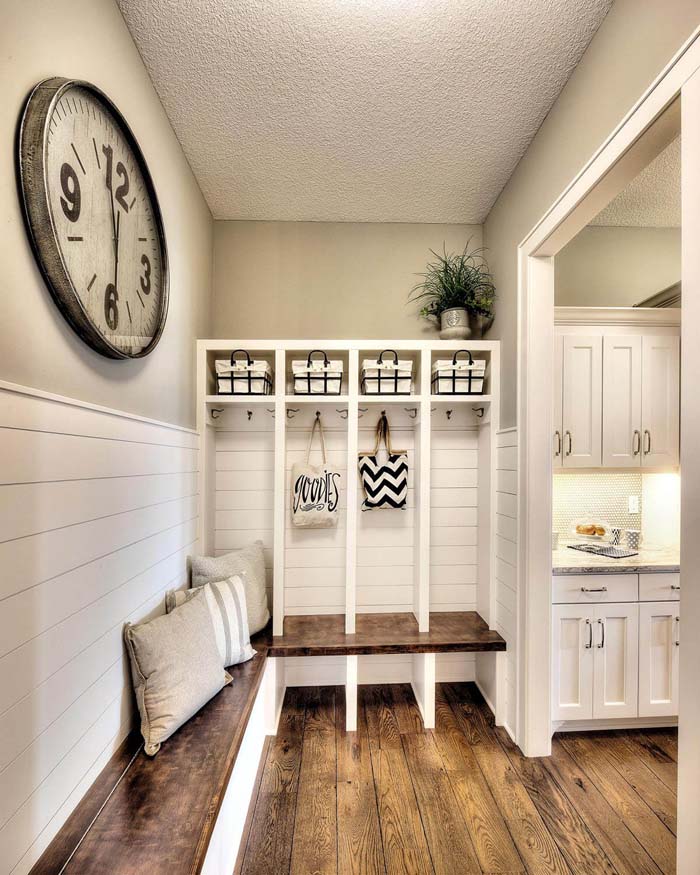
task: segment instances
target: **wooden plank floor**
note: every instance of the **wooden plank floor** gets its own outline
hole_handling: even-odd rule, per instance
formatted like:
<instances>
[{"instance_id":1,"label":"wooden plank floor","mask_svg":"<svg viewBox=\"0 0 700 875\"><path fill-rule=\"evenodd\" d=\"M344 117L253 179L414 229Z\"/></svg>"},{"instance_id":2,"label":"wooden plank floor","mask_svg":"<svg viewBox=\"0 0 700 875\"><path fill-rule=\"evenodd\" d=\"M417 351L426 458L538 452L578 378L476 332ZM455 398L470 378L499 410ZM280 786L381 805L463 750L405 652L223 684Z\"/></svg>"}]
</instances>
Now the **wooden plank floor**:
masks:
<instances>
[{"instance_id":1,"label":"wooden plank floor","mask_svg":"<svg viewBox=\"0 0 700 875\"><path fill-rule=\"evenodd\" d=\"M675 872L677 742L675 730L557 734L551 759L525 759L504 730L494 727L492 715L474 684L440 684L436 694L436 730L425 732L409 685L360 686L357 733L346 733L342 687L288 689L278 734L270 743L253 798L237 867L239 875L469 875L670 875Z\"/></svg>"}]
</instances>

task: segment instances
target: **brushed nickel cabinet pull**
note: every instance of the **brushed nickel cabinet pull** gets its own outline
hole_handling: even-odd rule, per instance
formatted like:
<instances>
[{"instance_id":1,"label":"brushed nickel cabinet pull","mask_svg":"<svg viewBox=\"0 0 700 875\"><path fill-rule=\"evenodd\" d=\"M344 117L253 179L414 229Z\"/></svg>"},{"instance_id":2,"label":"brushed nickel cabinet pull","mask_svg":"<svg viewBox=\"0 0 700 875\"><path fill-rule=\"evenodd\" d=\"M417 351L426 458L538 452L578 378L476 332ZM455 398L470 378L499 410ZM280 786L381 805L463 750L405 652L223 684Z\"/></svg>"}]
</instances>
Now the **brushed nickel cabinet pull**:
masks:
<instances>
[{"instance_id":1,"label":"brushed nickel cabinet pull","mask_svg":"<svg viewBox=\"0 0 700 875\"><path fill-rule=\"evenodd\" d=\"M670 588L675 591L680 591L681 587L680 584L671 584Z\"/></svg>"},{"instance_id":2,"label":"brushed nickel cabinet pull","mask_svg":"<svg viewBox=\"0 0 700 875\"><path fill-rule=\"evenodd\" d=\"M597 646L599 650L605 647L605 625L604 620L598 619L598 623L600 624L601 628L601 642Z\"/></svg>"},{"instance_id":3,"label":"brushed nickel cabinet pull","mask_svg":"<svg viewBox=\"0 0 700 875\"><path fill-rule=\"evenodd\" d=\"M675 616L676 631L675 646L680 646L680 616Z\"/></svg>"},{"instance_id":4,"label":"brushed nickel cabinet pull","mask_svg":"<svg viewBox=\"0 0 700 875\"><path fill-rule=\"evenodd\" d=\"M588 628L589 635L588 638L588 642L585 646L585 649L592 649L593 639L593 629L590 618L589 620L587 617L585 621Z\"/></svg>"},{"instance_id":5,"label":"brushed nickel cabinet pull","mask_svg":"<svg viewBox=\"0 0 700 875\"><path fill-rule=\"evenodd\" d=\"M581 592L586 593L590 593L607 592L607 586L597 588L593 588L581 587Z\"/></svg>"},{"instance_id":6,"label":"brushed nickel cabinet pull","mask_svg":"<svg viewBox=\"0 0 700 875\"><path fill-rule=\"evenodd\" d=\"M644 454L647 455L651 453L651 434L649 430L645 428L644 432L645 442L646 446L645 447Z\"/></svg>"},{"instance_id":7,"label":"brushed nickel cabinet pull","mask_svg":"<svg viewBox=\"0 0 700 875\"><path fill-rule=\"evenodd\" d=\"M558 430L555 431L555 436L557 440L557 448L555 452L555 457L561 456L562 450L562 439L561 432Z\"/></svg>"},{"instance_id":8,"label":"brushed nickel cabinet pull","mask_svg":"<svg viewBox=\"0 0 700 875\"><path fill-rule=\"evenodd\" d=\"M568 446L566 453L567 456L570 456L572 452L572 435L571 433L568 429L565 433L565 434L567 438Z\"/></svg>"},{"instance_id":9,"label":"brushed nickel cabinet pull","mask_svg":"<svg viewBox=\"0 0 700 875\"><path fill-rule=\"evenodd\" d=\"M639 455L641 448L641 434L639 430L635 428L633 438L633 455Z\"/></svg>"}]
</instances>

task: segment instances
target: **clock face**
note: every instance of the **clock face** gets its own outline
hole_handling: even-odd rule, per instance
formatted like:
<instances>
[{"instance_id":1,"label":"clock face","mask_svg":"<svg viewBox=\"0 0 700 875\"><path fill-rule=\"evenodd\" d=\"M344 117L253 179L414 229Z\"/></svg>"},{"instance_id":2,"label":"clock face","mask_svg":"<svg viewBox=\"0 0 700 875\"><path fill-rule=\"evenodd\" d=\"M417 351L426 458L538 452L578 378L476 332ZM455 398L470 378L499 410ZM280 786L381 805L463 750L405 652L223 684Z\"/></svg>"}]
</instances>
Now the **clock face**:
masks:
<instances>
[{"instance_id":1,"label":"clock face","mask_svg":"<svg viewBox=\"0 0 700 875\"><path fill-rule=\"evenodd\" d=\"M90 84L55 78L37 85L26 106L20 137L20 172L27 219L37 255L54 297L71 324L88 343L103 354L114 358L139 357L151 351L161 335L167 311L167 259L161 216L148 169L139 148L125 121L108 99Z\"/></svg>"}]
</instances>

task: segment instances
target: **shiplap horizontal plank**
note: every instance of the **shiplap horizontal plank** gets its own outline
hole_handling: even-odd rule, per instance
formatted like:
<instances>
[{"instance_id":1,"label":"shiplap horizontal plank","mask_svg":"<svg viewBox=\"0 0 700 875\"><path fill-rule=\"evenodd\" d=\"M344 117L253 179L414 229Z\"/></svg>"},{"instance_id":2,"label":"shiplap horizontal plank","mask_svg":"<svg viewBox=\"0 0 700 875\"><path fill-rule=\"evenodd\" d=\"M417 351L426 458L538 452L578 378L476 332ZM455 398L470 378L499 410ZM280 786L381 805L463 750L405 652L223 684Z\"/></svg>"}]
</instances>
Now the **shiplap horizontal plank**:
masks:
<instances>
[{"instance_id":1,"label":"shiplap horizontal plank","mask_svg":"<svg viewBox=\"0 0 700 875\"><path fill-rule=\"evenodd\" d=\"M386 586L406 586L413 587L414 581L414 570L412 565L405 565L390 568L382 567L363 567L357 569L357 586L365 589L372 588L376 588L381 589Z\"/></svg>"},{"instance_id":2,"label":"shiplap horizontal plank","mask_svg":"<svg viewBox=\"0 0 700 875\"><path fill-rule=\"evenodd\" d=\"M477 548L473 546L448 546L446 547L434 546L430 548L430 565L475 565L477 562Z\"/></svg>"},{"instance_id":3,"label":"shiplap horizontal plank","mask_svg":"<svg viewBox=\"0 0 700 875\"><path fill-rule=\"evenodd\" d=\"M407 610L413 603L413 585L391 585L386 583L381 587L357 585L357 601L358 607L365 607L370 606L378 608L384 606L387 610L394 605L399 610Z\"/></svg>"},{"instance_id":4,"label":"shiplap horizontal plank","mask_svg":"<svg viewBox=\"0 0 700 875\"><path fill-rule=\"evenodd\" d=\"M517 429L514 428L510 429L501 430L497 433L496 440L498 447L517 446L518 440L517 433Z\"/></svg>"},{"instance_id":5,"label":"shiplap horizontal plank","mask_svg":"<svg viewBox=\"0 0 700 875\"><path fill-rule=\"evenodd\" d=\"M309 613L314 613L315 608L336 608L338 613L343 613L345 601L345 589L344 584L340 586L304 587L287 588L285 592L285 608L310 608Z\"/></svg>"},{"instance_id":6,"label":"shiplap horizontal plank","mask_svg":"<svg viewBox=\"0 0 700 875\"><path fill-rule=\"evenodd\" d=\"M197 514L197 496L166 502L155 507L119 514L111 517L0 544L0 566L4 569L0 581L0 600L8 597L102 557L194 518Z\"/></svg>"},{"instance_id":7,"label":"shiplap horizontal plank","mask_svg":"<svg viewBox=\"0 0 700 875\"><path fill-rule=\"evenodd\" d=\"M322 566L297 568L288 566L285 573L285 593L299 589L320 589L327 588L337 590L342 588L344 593L345 579L345 568L343 563L342 567Z\"/></svg>"},{"instance_id":8,"label":"shiplap horizontal plank","mask_svg":"<svg viewBox=\"0 0 700 875\"><path fill-rule=\"evenodd\" d=\"M433 448L431 452L431 470L448 469L453 470L461 468L466 468L475 469L478 464L478 454L476 450L458 449L440 449Z\"/></svg>"},{"instance_id":9,"label":"shiplap horizontal plank","mask_svg":"<svg viewBox=\"0 0 700 875\"><path fill-rule=\"evenodd\" d=\"M496 509L499 514L516 519L517 517L517 496L513 494L502 492L496 492Z\"/></svg>"},{"instance_id":10,"label":"shiplap horizontal plank","mask_svg":"<svg viewBox=\"0 0 700 875\"><path fill-rule=\"evenodd\" d=\"M70 605L67 609L61 601L61 586L51 589L43 595L32 589L18 605L13 598L5 603L6 611L0 612L3 634L0 638L8 649L0 660L0 714L49 678L122 620L128 612L150 595L155 587L178 576L183 583L187 577L186 564L187 556L196 549L196 524L192 521L151 546L151 552L146 550L126 562L113 561L104 566L104 578L93 568L76 581L69 581L74 588Z\"/></svg>"},{"instance_id":11,"label":"shiplap horizontal plank","mask_svg":"<svg viewBox=\"0 0 700 875\"><path fill-rule=\"evenodd\" d=\"M478 430L460 428L447 430L433 427L431 434L431 443L433 448L444 450L478 450Z\"/></svg>"},{"instance_id":12,"label":"shiplap horizontal plank","mask_svg":"<svg viewBox=\"0 0 700 875\"><path fill-rule=\"evenodd\" d=\"M469 565L431 565L430 574L430 582L431 586L448 585L477 584L478 568L476 563Z\"/></svg>"},{"instance_id":13,"label":"shiplap horizontal plank","mask_svg":"<svg viewBox=\"0 0 700 875\"><path fill-rule=\"evenodd\" d=\"M514 495L518 495L518 478L517 471L507 470L498 470L496 475L497 491Z\"/></svg>"},{"instance_id":14,"label":"shiplap horizontal plank","mask_svg":"<svg viewBox=\"0 0 700 875\"><path fill-rule=\"evenodd\" d=\"M0 486L0 542L6 541L134 510L197 494L197 473L191 472L100 480L75 480Z\"/></svg>"},{"instance_id":15,"label":"shiplap horizontal plank","mask_svg":"<svg viewBox=\"0 0 700 875\"><path fill-rule=\"evenodd\" d=\"M501 557L497 556L495 560L495 573L497 579L515 590L517 587L517 572L515 567Z\"/></svg>"},{"instance_id":16,"label":"shiplap horizontal plank","mask_svg":"<svg viewBox=\"0 0 700 875\"><path fill-rule=\"evenodd\" d=\"M444 584L436 584L431 582L430 591L430 598L431 610L438 606L448 606L454 604L465 604L476 605L476 584L472 583ZM476 608L466 608L473 611Z\"/></svg>"},{"instance_id":17,"label":"shiplap horizontal plank","mask_svg":"<svg viewBox=\"0 0 700 875\"><path fill-rule=\"evenodd\" d=\"M446 489L455 488L474 488L478 486L478 468L456 468L454 469L432 469L431 474L431 484L433 488L442 488Z\"/></svg>"},{"instance_id":18,"label":"shiplap horizontal plank","mask_svg":"<svg viewBox=\"0 0 700 875\"><path fill-rule=\"evenodd\" d=\"M274 502L274 493L272 489L267 490L259 489L230 489L226 490L216 489L215 496L216 511L269 511L271 520Z\"/></svg>"},{"instance_id":19,"label":"shiplap horizontal plank","mask_svg":"<svg viewBox=\"0 0 700 875\"><path fill-rule=\"evenodd\" d=\"M357 551L357 566L361 568L366 566L377 567L389 566L392 567L411 565L413 561L412 552L401 547L366 547L358 544Z\"/></svg>"},{"instance_id":20,"label":"shiplap horizontal plank","mask_svg":"<svg viewBox=\"0 0 700 875\"><path fill-rule=\"evenodd\" d=\"M510 565L517 566L517 545L512 541L506 539L496 534L496 556L503 559L509 563Z\"/></svg>"},{"instance_id":21,"label":"shiplap horizontal plank","mask_svg":"<svg viewBox=\"0 0 700 875\"><path fill-rule=\"evenodd\" d=\"M270 450L259 449L247 451L217 451L215 455L215 466L217 472L236 472L240 471L257 472L272 470L274 462L274 452Z\"/></svg>"},{"instance_id":22,"label":"shiplap horizontal plank","mask_svg":"<svg viewBox=\"0 0 700 875\"><path fill-rule=\"evenodd\" d=\"M125 476L139 476L198 471L198 449L191 448L129 443L105 439L0 428L0 457L4 458L0 473L0 484L27 483Z\"/></svg>"},{"instance_id":23,"label":"shiplap horizontal plank","mask_svg":"<svg viewBox=\"0 0 700 875\"><path fill-rule=\"evenodd\" d=\"M472 546L477 544L478 540L478 528L475 526L447 526L439 527L433 526L431 529L430 544L436 547L441 546Z\"/></svg>"},{"instance_id":24,"label":"shiplap horizontal plank","mask_svg":"<svg viewBox=\"0 0 700 875\"><path fill-rule=\"evenodd\" d=\"M4 427L23 430L106 438L113 440L198 448L198 435L191 429L160 422L151 421L109 408L95 409L95 405L90 405L68 398L48 397L44 394L22 387L10 388L6 385L0 385L0 421Z\"/></svg>"},{"instance_id":25,"label":"shiplap horizontal plank","mask_svg":"<svg viewBox=\"0 0 700 875\"><path fill-rule=\"evenodd\" d=\"M497 469L502 470L517 471L517 447L511 446L499 446L497 449Z\"/></svg>"},{"instance_id":26,"label":"shiplap horizontal plank","mask_svg":"<svg viewBox=\"0 0 700 875\"><path fill-rule=\"evenodd\" d=\"M511 588L501 581L500 580L497 584L496 598L499 605L504 606L514 617L517 613L517 595L514 589Z\"/></svg>"},{"instance_id":27,"label":"shiplap horizontal plank","mask_svg":"<svg viewBox=\"0 0 700 875\"><path fill-rule=\"evenodd\" d=\"M466 507L477 507L478 503L478 490L475 488L431 488L431 508Z\"/></svg>"},{"instance_id":28,"label":"shiplap horizontal plank","mask_svg":"<svg viewBox=\"0 0 700 875\"><path fill-rule=\"evenodd\" d=\"M322 568L345 568L345 548L321 547L287 550L285 557L285 564L287 569Z\"/></svg>"},{"instance_id":29,"label":"shiplap horizontal plank","mask_svg":"<svg viewBox=\"0 0 700 875\"><path fill-rule=\"evenodd\" d=\"M385 526L377 528L363 528L358 531L357 541L358 547L387 548L412 548L416 536L413 528L406 527L398 528L392 528Z\"/></svg>"},{"instance_id":30,"label":"shiplap horizontal plank","mask_svg":"<svg viewBox=\"0 0 700 875\"><path fill-rule=\"evenodd\" d=\"M265 493L272 493L274 484L273 468L271 467L263 471L247 471L243 470L235 471L215 471L215 487L217 491L259 491Z\"/></svg>"},{"instance_id":31,"label":"shiplap horizontal plank","mask_svg":"<svg viewBox=\"0 0 700 875\"><path fill-rule=\"evenodd\" d=\"M503 514L496 514L496 530L497 534L508 540L515 542L517 539L517 522L514 518L502 515Z\"/></svg>"},{"instance_id":32,"label":"shiplap horizontal plank","mask_svg":"<svg viewBox=\"0 0 700 875\"><path fill-rule=\"evenodd\" d=\"M434 527L447 526L476 526L478 523L478 511L476 507L449 507L445 508L431 508L431 525Z\"/></svg>"}]
</instances>

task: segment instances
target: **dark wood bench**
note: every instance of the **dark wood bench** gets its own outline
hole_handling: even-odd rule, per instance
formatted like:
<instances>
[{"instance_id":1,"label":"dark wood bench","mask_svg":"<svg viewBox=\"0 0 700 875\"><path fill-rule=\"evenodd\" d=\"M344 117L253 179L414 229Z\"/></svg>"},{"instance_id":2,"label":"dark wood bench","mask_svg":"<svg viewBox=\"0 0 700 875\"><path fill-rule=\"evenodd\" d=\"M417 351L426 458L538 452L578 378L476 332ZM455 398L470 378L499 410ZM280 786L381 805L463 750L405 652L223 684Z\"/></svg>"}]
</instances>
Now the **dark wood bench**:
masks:
<instances>
[{"instance_id":1,"label":"dark wood bench","mask_svg":"<svg viewBox=\"0 0 700 875\"><path fill-rule=\"evenodd\" d=\"M31 871L31 875L125 875L182 875L202 872L216 822L260 689L267 660L266 635L252 639L257 655L249 662L228 669L235 679L171 737L154 759L144 755L140 733L132 732L113 757ZM248 799L241 800L243 821L246 815Z\"/></svg>"},{"instance_id":2,"label":"dark wood bench","mask_svg":"<svg viewBox=\"0 0 700 875\"><path fill-rule=\"evenodd\" d=\"M190 875L232 872L268 724L262 716L267 688L278 684L271 657L496 651L506 650L506 642L474 612L431 613L429 633L420 633L413 614L359 614L356 619L356 633L346 634L344 615L286 617L283 636L272 636L270 627L251 639L257 655L247 663L228 669L234 679L165 743L155 759L145 756L139 732L131 732L34 867L29 875ZM273 710L279 707L280 689L272 692Z\"/></svg>"}]
</instances>

